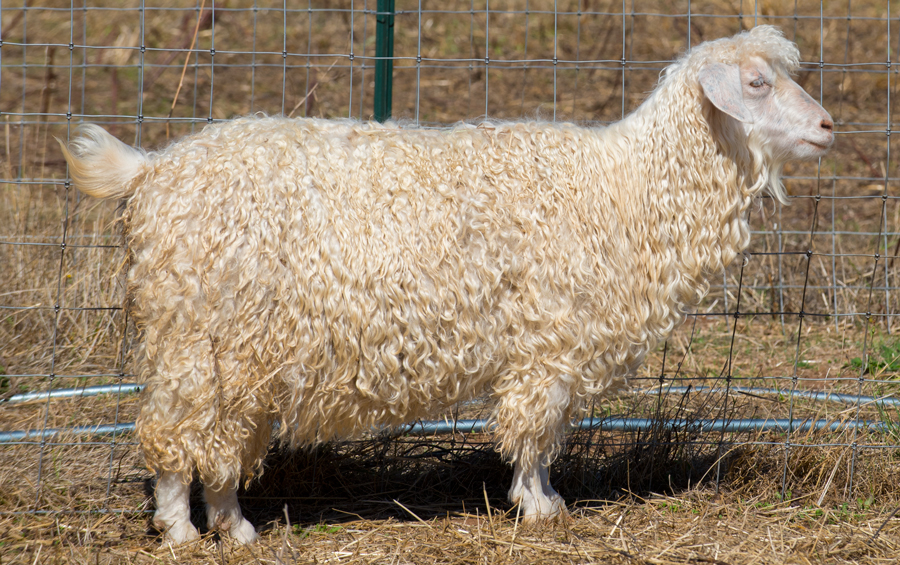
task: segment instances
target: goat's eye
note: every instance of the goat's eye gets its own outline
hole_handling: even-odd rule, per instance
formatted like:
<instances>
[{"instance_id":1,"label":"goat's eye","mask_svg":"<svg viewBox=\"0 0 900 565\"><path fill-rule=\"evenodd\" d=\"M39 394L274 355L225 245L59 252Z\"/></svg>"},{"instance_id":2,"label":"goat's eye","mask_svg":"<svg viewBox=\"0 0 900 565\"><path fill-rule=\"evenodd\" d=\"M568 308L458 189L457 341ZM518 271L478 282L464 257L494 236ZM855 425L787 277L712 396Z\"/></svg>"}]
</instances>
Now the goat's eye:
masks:
<instances>
[{"instance_id":1,"label":"goat's eye","mask_svg":"<svg viewBox=\"0 0 900 565\"><path fill-rule=\"evenodd\" d=\"M762 87L765 83L764 79L760 77L750 82L750 86L755 87L753 88L758 88Z\"/></svg>"}]
</instances>

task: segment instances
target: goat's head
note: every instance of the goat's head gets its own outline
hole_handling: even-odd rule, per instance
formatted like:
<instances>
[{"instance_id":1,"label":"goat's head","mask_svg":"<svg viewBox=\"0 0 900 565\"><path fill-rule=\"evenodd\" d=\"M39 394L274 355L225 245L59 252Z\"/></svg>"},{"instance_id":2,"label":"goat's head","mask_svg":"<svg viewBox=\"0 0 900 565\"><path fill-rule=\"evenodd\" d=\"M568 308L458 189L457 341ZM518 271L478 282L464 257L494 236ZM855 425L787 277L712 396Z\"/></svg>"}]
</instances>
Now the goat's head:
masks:
<instances>
[{"instance_id":1,"label":"goat's head","mask_svg":"<svg viewBox=\"0 0 900 565\"><path fill-rule=\"evenodd\" d=\"M822 157L834 141L833 123L829 114L789 76L785 69L771 63L759 56L749 56L737 64L709 63L700 70L699 81L708 99L721 111L742 123L751 148L764 152L769 159L776 162Z\"/></svg>"},{"instance_id":2,"label":"goat's head","mask_svg":"<svg viewBox=\"0 0 900 565\"><path fill-rule=\"evenodd\" d=\"M713 135L737 158L749 151L754 178L752 192L757 195L765 186L778 201L788 203L780 178L783 165L788 161L822 157L834 141L834 124L829 114L790 77L799 67L799 51L794 43L784 38L779 29L771 26L760 26L732 37L702 43L671 68L671 75L684 77L686 90L694 94L699 94L708 101L706 119L711 120Z\"/></svg>"}]
</instances>

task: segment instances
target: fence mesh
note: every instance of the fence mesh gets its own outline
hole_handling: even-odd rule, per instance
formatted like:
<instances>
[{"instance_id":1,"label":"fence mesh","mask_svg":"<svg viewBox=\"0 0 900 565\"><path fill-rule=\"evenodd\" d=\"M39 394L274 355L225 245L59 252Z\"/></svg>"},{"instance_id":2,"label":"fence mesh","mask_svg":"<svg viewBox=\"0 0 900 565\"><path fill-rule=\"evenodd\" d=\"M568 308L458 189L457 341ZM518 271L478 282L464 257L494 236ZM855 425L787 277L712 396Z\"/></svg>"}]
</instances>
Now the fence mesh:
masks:
<instances>
[{"instance_id":1,"label":"fence mesh","mask_svg":"<svg viewBox=\"0 0 900 565\"><path fill-rule=\"evenodd\" d=\"M879 488L856 473L859 457L896 450L897 409L891 401L900 367L900 347L892 335L898 313L900 250L898 172L892 154L892 104L897 84L894 56L900 25L888 2L769 2L545 0L443 2L396 0L393 101L394 117L405 124L435 127L464 120L533 118L601 125L616 121L640 105L669 61L692 46L763 23L778 25L800 47L802 64L796 80L833 114L838 139L832 152L818 162L788 165L784 181L793 204L785 208L765 198L751 212L753 239L748 253L715 282L705 302L637 374L633 384L644 392L595 403L591 416L649 418L653 421L787 421L777 432L741 432L725 427L670 437L687 449L713 449L716 477L741 445L767 445L782 451L782 488L786 493L818 449L840 447L834 496L850 497ZM214 121L254 113L370 119L373 111L376 0L316 2L49 1L0 4L0 195L0 430L13 432L111 424L115 432L105 435L14 436L0 445L0 469L20 486L0 504L0 512L132 510L129 494L147 475L128 429L114 426L135 421L137 398L132 394L22 399L18 394L133 383L130 361L134 333L128 322L123 268L126 255L118 205L86 199L71 187L55 139L68 140L79 122L99 123L126 141L152 150ZM645 430L609 431L602 442L606 454L651 441ZM853 425L813 435L803 422L818 421L879 424L874 430ZM489 409L479 404L455 408L452 415L484 416Z\"/></svg>"}]
</instances>

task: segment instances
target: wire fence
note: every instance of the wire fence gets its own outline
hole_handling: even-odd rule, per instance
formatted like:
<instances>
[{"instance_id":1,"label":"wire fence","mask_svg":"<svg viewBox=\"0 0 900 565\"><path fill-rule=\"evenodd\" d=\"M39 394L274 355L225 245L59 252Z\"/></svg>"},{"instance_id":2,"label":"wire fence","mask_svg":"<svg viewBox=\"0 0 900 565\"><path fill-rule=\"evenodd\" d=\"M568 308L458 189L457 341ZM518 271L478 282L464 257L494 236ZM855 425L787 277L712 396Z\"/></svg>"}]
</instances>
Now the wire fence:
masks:
<instances>
[{"instance_id":1,"label":"wire fence","mask_svg":"<svg viewBox=\"0 0 900 565\"><path fill-rule=\"evenodd\" d=\"M778 25L800 47L802 64L796 80L834 115L837 138L835 149L818 163L790 164L784 179L793 204L784 208L766 198L750 212L754 238L746 255L715 281L706 300L633 379L640 392L596 404L585 425L611 434L610 446L627 446L649 440L642 433L662 423L692 432L689 441L727 451L743 445L774 445L783 451L783 492L791 488L796 451L837 447L846 453L841 496L849 498L871 485L856 475L858 457L873 450L895 451L898 413L895 398L900 349L891 335L899 312L900 174L892 156L892 104L897 86L896 53L900 23L889 2L746 2L547 0L430 2L397 0L394 15L393 117L406 125L437 127L465 120L533 118L591 124L613 123L638 106L669 62L693 45L763 23ZM0 512L63 511L60 492L81 488L90 491L82 508L134 510L117 504L117 483L146 476L129 432L137 410L134 391L130 362L134 332L128 322L124 269L127 252L120 222L121 206L94 203L71 188L55 138L68 139L79 122L100 123L120 138L152 150L217 120L254 113L370 119L373 113L377 6L375 0L323 2L103 1L0 3L0 194L0 467L22 469L29 493L0 508ZM97 395L50 392L106 387ZM70 471L60 462L91 460ZM85 480L85 476L105 477L105 485ZM452 415L472 415L465 405Z\"/></svg>"}]
</instances>

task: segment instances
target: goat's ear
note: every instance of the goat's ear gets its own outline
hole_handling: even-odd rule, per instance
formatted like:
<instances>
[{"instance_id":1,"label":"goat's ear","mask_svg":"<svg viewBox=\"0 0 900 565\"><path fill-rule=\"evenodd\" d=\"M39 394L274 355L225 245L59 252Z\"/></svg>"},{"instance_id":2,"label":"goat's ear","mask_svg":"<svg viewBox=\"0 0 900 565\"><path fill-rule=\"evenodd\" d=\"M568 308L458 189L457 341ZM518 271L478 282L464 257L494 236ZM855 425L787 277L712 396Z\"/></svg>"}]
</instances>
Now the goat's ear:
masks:
<instances>
[{"instance_id":1,"label":"goat's ear","mask_svg":"<svg viewBox=\"0 0 900 565\"><path fill-rule=\"evenodd\" d=\"M699 71L699 81L705 94L715 107L726 114L744 123L753 121L750 111L743 102L743 92L740 75L740 68L736 65L713 63L705 66Z\"/></svg>"}]
</instances>

